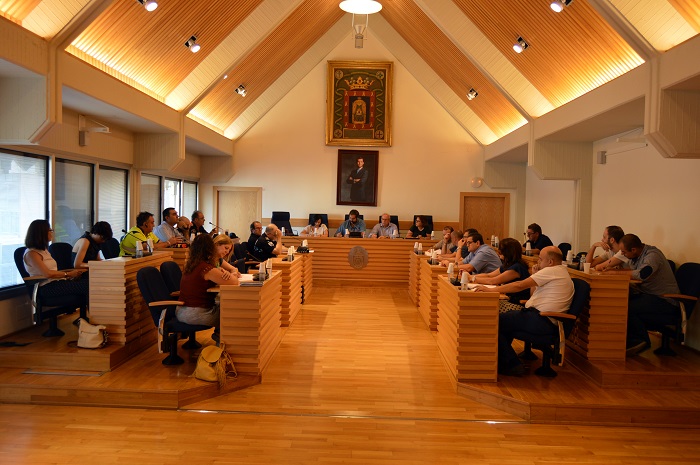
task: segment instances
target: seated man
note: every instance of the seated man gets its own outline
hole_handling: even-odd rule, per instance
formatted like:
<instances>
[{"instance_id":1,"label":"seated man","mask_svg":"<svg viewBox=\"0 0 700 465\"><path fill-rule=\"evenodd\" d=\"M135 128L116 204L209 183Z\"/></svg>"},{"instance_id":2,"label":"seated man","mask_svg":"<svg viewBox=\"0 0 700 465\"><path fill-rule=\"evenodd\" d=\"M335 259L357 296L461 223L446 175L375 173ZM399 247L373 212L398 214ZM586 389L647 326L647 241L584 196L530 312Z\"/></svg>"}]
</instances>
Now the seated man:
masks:
<instances>
[{"instance_id":1,"label":"seated man","mask_svg":"<svg viewBox=\"0 0 700 465\"><path fill-rule=\"evenodd\" d=\"M586 262L591 264L597 271L605 271L609 269L622 268L627 266L628 261L620 251L619 241L624 235L624 231L618 226L607 226L604 231L602 241L593 244L586 256ZM597 248L601 248L605 251L601 255L594 257L595 252Z\"/></svg>"},{"instance_id":2,"label":"seated man","mask_svg":"<svg viewBox=\"0 0 700 465\"><path fill-rule=\"evenodd\" d=\"M450 249L444 254L440 254L439 258L442 266L447 266L451 261L457 265L469 254L468 248L465 244L468 236L478 232L476 229L470 228L463 232L460 230L453 231L451 235L452 245Z\"/></svg>"},{"instance_id":3,"label":"seated man","mask_svg":"<svg viewBox=\"0 0 700 465\"><path fill-rule=\"evenodd\" d=\"M190 231L195 233L195 236L201 234L209 234L213 236L219 231L215 228L211 232L207 232L203 225L204 225L205 221L205 217L202 211L196 210L192 213L191 220L191 229Z\"/></svg>"},{"instance_id":4,"label":"seated man","mask_svg":"<svg viewBox=\"0 0 700 465\"><path fill-rule=\"evenodd\" d=\"M558 330L556 325L546 318L542 318L539 314L567 312L573 299L574 287L566 267L562 265L563 258L560 250L552 245L541 250L539 255L538 264L533 267L533 273L529 278L496 287L497 292L508 294L520 292L529 288L535 287L533 294L521 310L515 310L499 314L498 355L498 374L519 376L524 374L524 368L512 346L514 331L525 330L532 333L553 334ZM486 292L495 290L480 285L474 290Z\"/></svg>"},{"instance_id":5,"label":"seated man","mask_svg":"<svg viewBox=\"0 0 700 465\"><path fill-rule=\"evenodd\" d=\"M165 242L174 237L178 238L178 242L184 242L185 238L177 229L176 226L178 222L178 214L175 208L170 207L163 210L163 220L161 224L154 228L153 232L160 241Z\"/></svg>"},{"instance_id":6,"label":"seated man","mask_svg":"<svg viewBox=\"0 0 700 465\"><path fill-rule=\"evenodd\" d=\"M676 294L680 293L674 274L664 254L656 247L642 243L639 237L633 234L625 234L620 241L620 251L629 261L629 269L605 272L611 274L629 274L632 279L641 280L641 283L632 285L630 292L628 304L627 339L627 356L635 355L649 348L651 343L647 330L648 326L658 327L662 325L675 323L679 310L679 304L674 300L660 297L664 294Z\"/></svg>"},{"instance_id":7,"label":"seated man","mask_svg":"<svg viewBox=\"0 0 700 465\"><path fill-rule=\"evenodd\" d=\"M398 237L398 226L390 222L390 215L384 212L381 216L381 221L376 225L372 228L369 236L370 238L389 239L394 237Z\"/></svg>"},{"instance_id":8,"label":"seated man","mask_svg":"<svg viewBox=\"0 0 700 465\"><path fill-rule=\"evenodd\" d=\"M542 234L542 229L538 224L534 223L528 226L526 234L528 240L523 244L523 248L526 248L527 244L530 243L532 253L535 254L539 253L545 247L553 245L552 241L546 235Z\"/></svg>"},{"instance_id":9,"label":"seated man","mask_svg":"<svg viewBox=\"0 0 700 465\"><path fill-rule=\"evenodd\" d=\"M136 219L136 226L132 227L121 240L120 245L120 256L131 255L135 255L136 251L136 242L139 241L143 243L150 239L152 240L154 249L164 248L177 243L179 239L172 237L166 241L161 241L152 233L155 226L154 217L152 213L148 212L140 212Z\"/></svg>"},{"instance_id":10,"label":"seated man","mask_svg":"<svg viewBox=\"0 0 700 465\"><path fill-rule=\"evenodd\" d=\"M366 231L366 227L364 221L358 218L360 213L355 209L349 211L348 220L344 221L338 228L335 233L335 236L338 237L345 236L347 232L359 232L363 233Z\"/></svg>"},{"instance_id":11,"label":"seated man","mask_svg":"<svg viewBox=\"0 0 700 465\"><path fill-rule=\"evenodd\" d=\"M255 244L253 253L260 261L264 261L268 259L287 252L287 248L283 246L282 241L281 243L282 235L281 231L275 224L269 224L265 229L264 233L259 237Z\"/></svg>"},{"instance_id":12,"label":"seated man","mask_svg":"<svg viewBox=\"0 0 700 465\"><path fill-rule=\"evenodd\" d=\"M440 255L444 255L451 252L451 250L455 244L453 244L452 239L452 234L454 230L451 226L445 226L442 231L442 239L437 243L433 246L433 250L438 250Z\"/></svg>"},{"instance_id":13,"label":"seated man","mask_svg":"<svg viewBox=\"0 0 700 465\"><path fill-rule=\"evenodd\" d=\"M501 260L496 251L489 245L483 244L483 238L480 233L471 233L463 244L467 246L469 253L458 265L459 269L470 274L475 273L473 274L489 273L500 268L502 264Z\"/></svg>"},{"instance_id":14,"label":"seated man","mask_svg":"<svg viewBox=\"0 0 700 465\"><path fill-rule=\"evenodd\" d=\"M250 235L247 242L247 251L252 252L257 241L262 235L263 229L261 222L257 221L253 221L250 225Z\"/></svg>"}]
</instances>

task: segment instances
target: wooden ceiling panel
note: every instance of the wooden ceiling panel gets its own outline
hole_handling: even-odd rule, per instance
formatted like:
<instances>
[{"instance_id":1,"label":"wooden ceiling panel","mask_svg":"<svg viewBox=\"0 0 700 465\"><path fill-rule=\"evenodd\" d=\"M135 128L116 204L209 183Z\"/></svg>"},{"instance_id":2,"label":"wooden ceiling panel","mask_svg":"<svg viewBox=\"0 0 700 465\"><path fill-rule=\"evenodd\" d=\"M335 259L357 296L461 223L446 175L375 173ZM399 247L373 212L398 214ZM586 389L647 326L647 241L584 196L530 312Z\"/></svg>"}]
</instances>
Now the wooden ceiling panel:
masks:
<instances>
[{"instance_id":1,"label":"wooden ceiling panel","mask_svg":"<svg viewBox=\"0 0 700 465\"><path fill-rule=\"evenodd\" d=\"M223 130L229 126L283 73L297 60L345 14L338 7L337 2L325 0L307 0L296 9L267 37L228 73L228 78L217 85L199 102L191 112L199 118L207 121L213 126ZM247 92L245 99L238 96L234 89L243 83Z\"/></svg>"},{"instance_id":2,"label":"wooden ceiling panel","mask_svg":"<svg viewBox=\"0 0 700 465\"><path fill-rule=\"evenodd\" d=\"M669 2L684 18L695 30L696 32L700 33L700 1L696 0L669 0Z\"/></svg>"},{"instance_id":3,"label":"wooden ceiling panel","mask_svg":"<svg viewBox=\"0 0 700 465\"><path fill-rule=\"evenodd\" d=\"M259 5L262 0L231 1L227 0L211 0L204 2L195 2L187 0L171 0L160 2L157 10L149 13L134 0L115 2L71 44L79 50L103 62L125 76L141 84L160 96L166 96L242 21ZM191 53L184 44L193 35L197 36L201 49L198 53Z\"/></svg>"},{"instance_id":4,"label":"wooden ceiling panel","mask_svg":"<svg viewBox=\"0 0 700 465\"><path fill-rule=\"evenodd\" d=\"M381 14L387 21L472 111L479 116L490 129L500 137L511 132L526 123L525 119L505 97L472 63L459 49L412 0L384 0ZM467 99L466 94L473 88L480 94L473 100Z\"/></svg>"},{"instance_id":5,"label":"wooden ceiling panel","mask_svg":"<svg viewBox=\"0 0 700 465\"><path fill-rule=\"evenodd\" d=\"M548 1L506 2L484 2L480 0L452 0L533 85L555 106L560 106L644 63L637 54L601 16L585 1L574 2L561 13L557 14L550 9ZM520 35L531 45L523 53L517 54L512 50L512 46Z\"/></svg>"},{"instance_id":6,"label":"wooden ceiling panel","mask_svg":"<svg viewBox=\"0 0 700 465\"><path fill-rule=\"evenodd\" d=\"M34 8L40 4L43 0L0 0L0 14L10 20L21 25L22 20L28 16Z\"/></svg>"}]
</instances>

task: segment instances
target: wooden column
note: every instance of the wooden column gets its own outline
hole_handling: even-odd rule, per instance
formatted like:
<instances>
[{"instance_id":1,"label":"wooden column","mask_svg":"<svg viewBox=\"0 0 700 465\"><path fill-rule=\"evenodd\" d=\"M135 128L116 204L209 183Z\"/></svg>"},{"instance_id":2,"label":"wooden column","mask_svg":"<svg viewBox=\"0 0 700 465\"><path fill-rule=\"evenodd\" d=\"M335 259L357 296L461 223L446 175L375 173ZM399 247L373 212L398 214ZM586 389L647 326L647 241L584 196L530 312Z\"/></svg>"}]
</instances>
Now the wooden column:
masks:
<instances>
[{"instance_id":1,"label":"wooden column","mask_svg":"<svg viewBox=\"0 0 700 465\"><path fill-rule=\"evenodd\" d=\"M314 254L309 253L305 254L299 254L295 256L302 259L303 266L302 267L302 274L303 294L304 300L312 294L313 290L313 282L314 278L313 271L313 258Z\"/></svg>"},{"instance_id":2,"label":"wooden column","mask_svg":"<svg viewBox=\"0 0 700 465\"><path fill-rule=\"evenodd\" d=\"M168 250L172 252L172 260L174 261L179 265L180 269L184 272L184 267L187 260L189 256L189 248L173 248Z\"/></svg>"},{"instance_id":3,"label":"wooden column","mask_svg":"<svg viewBox=\"0 0 700 465\"><path fill-rule=\"evenodd\" d=\"M303 260L298 254L292 262L282 260L283 258L276 258L272 259L273 269L281 272L282 281L281 288L281 298L280 323L282 327L288 327L296 317L302 306L302 294Z\"/></svg>"},{"instance_id":4,"label":"wooden column","mask_svg":"<svg viewBox=\"0 0 700 465\"><path fill-rule=\"evenodd\" d=\"M118 257L114 259L88 262L90 277L89 315L91 323L106 325L111 344L122 345L124 349L113 354L113 363L117 364L140 352L146 347L152 345L155 351L156 337L156 329L149 310L143 299L136 280L138 270L147 266L159 267L161 263L171 260L171 252L159 252L143 258Z\"/></svg>"},{"instance_id":5,"label":"wooden column","mask_svg":"<svg viewBox=\"0 0 700 465\"><path fill-rule=\"evenodd\" d=\"M260 287L220 286L221 330L221 339L226 345L226 349L230 354L238 372L243 374L260 376L282 338L282 329L280 325L280 317L282 282L281 272L273 270L270 278Z\"/></svg>"},{"instance_id":6,"label":"wooden column","mask_svg":"<svg viewBox=\"0 0 700 465\"><path fill-rule=\"evenodd\" d=\"M410 298L416 306L419 306L420 284L420 255L417 255L412 249L409 253L409 270L408 289Z\"/></svg>"},{"instance_id":7,"label":"wooden column","mask_svg":"<svg viewBox=\"0 0 700 465\"><path fill-rule=\"evenodd\" d=\"M483 292L461 291L450 283L447 276L438 276L438 323L437 340L439 349L455 382L497 382L498 303L499 294L495 292Z\"/></svg>"},{"instance_id":8,"label":"wooden column","mask_svg":"<svg viewBox=\"0 0 700 465\"><path fill-rule=\"evenodd\" d=\"M578 354L590 361L602 360L613 361L625 361L625 355L628 301L630 277L625 275L605 275L587 274L577 270L568 269L570 276L585 280L591 286L590 303L590 310L581 314L568 340L568 346Z\"/></svg>"},{"instance_id":9,"label":"wooden column","mask_svg":"<svg viewBox=\"0 0 700 465\"><path fill-rule=\"evenodd\" d=\"M438 330L438 276L447 274L447 268L437 265L431 265L427 257L423 259L419 260L420 272L419 311L429 329L433 331Z\"/></svg>"}]
</instances>

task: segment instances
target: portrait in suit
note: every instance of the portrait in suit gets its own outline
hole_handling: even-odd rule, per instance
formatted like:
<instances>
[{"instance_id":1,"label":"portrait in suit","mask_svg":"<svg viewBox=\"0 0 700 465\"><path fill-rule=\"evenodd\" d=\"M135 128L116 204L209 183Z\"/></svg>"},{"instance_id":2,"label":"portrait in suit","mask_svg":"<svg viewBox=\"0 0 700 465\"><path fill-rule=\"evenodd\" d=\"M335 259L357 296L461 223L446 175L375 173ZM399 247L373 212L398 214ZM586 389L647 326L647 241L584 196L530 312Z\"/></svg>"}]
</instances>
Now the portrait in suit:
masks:
<instances>
[{"instance_id":1,"label":"portrait in suit","mask_svg":"<svg viewBox=\"0 0 700 465\"><path fill-rule=\"evenodd\" d=\"M378 151L339 150L338 167L337 205L357 205L376 206L377 200Z\"/></svg>"}]
</instances>

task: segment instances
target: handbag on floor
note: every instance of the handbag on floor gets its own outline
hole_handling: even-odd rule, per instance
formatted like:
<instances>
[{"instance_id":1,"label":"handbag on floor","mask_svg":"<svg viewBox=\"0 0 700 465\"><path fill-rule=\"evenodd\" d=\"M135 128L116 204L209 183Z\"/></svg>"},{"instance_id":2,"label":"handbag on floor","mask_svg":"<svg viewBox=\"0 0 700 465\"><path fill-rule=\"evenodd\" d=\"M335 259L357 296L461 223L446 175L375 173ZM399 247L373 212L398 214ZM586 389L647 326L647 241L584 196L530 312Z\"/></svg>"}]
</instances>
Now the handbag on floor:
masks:
<instances>
[{"instance_id":1,"label":"handbag on floor","mask_svg":"<svg viewBox=\"0 0 700 465\"><path fill-rule=\"evenodd\" d=\"M93 325L84 319L80 318L79 323L77 346L81 348L97 349L105 346L108 342L108 334L104 325Z\"/></svg>"},{"instance_id":2,"label":"handbag on floor","mask_svg":"<svg viewBox=\"0 0 700 465\"><path fill-rule=\"evenodd\" d=\"M228 377L237 377L237 373L231 358L229 354L225 351L223 342L220 347L210 346L203 348L199 356L193 376L198 379L210 382L218 382L220 389L224 387Z\"/></svg>"}]
</instances>

